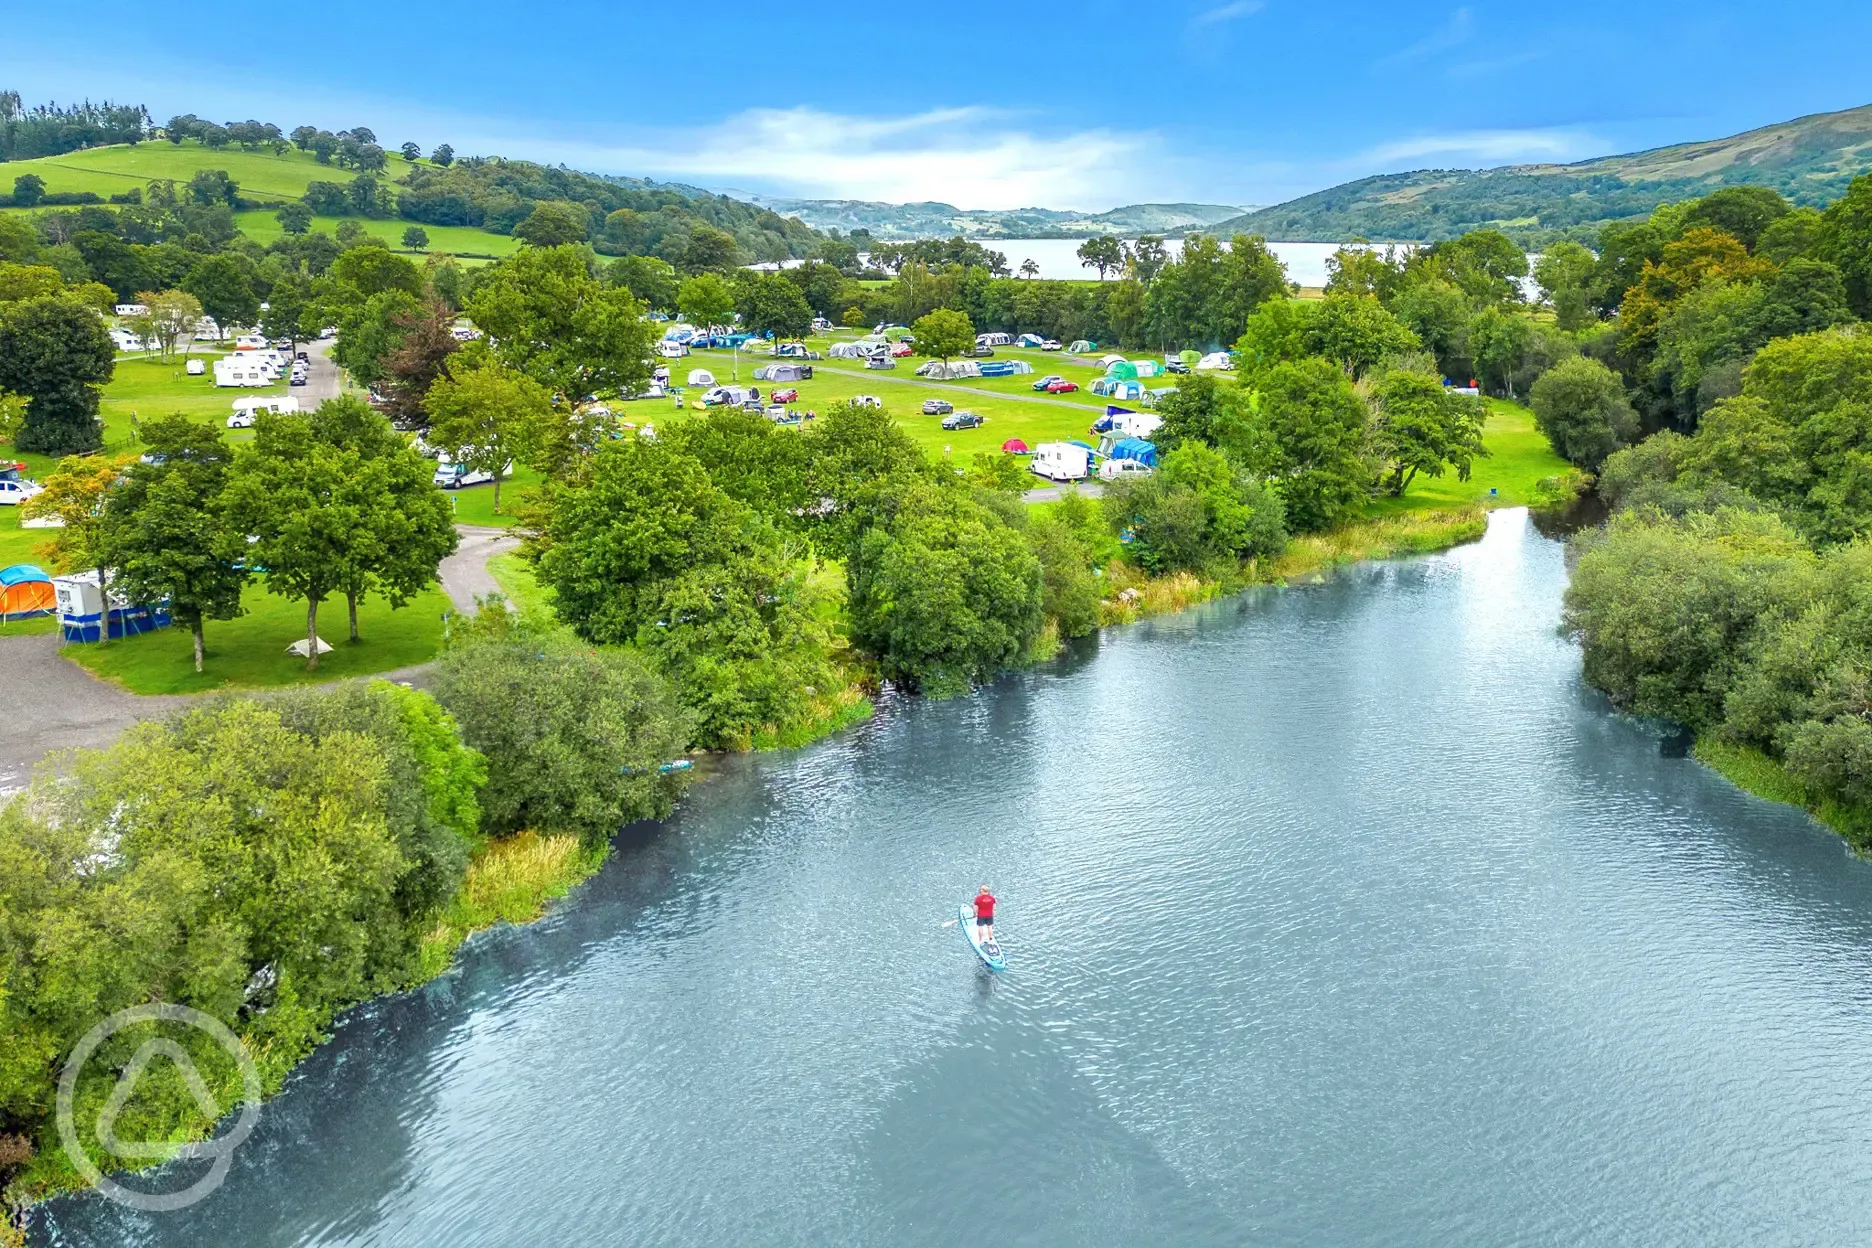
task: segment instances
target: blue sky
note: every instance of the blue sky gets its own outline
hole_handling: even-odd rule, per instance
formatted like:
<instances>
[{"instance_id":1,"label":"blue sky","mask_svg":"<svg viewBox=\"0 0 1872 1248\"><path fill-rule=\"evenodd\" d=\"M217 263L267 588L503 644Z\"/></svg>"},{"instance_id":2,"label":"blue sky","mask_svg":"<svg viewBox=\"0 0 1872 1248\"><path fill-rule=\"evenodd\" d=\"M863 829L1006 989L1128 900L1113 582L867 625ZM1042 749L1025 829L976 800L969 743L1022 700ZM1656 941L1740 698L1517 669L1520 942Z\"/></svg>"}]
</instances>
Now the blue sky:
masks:
<instances>
[{"instance_id":1,"label":"blue sky","mask_svg":"<svg viewBox=\"0 0 1872 1248\"><path fill-rule=\"evenodd\" d=\"M1328 0L1086 0L1073 6L733 5L553 0L532 6L464 0L372 4L354 0L199 17L112 0L17 7L0 47L0 81L35 102L87 95L147 103L160 120L175 112L335 128L367 123L387 146L414 141L769 194L898 200L939 199L965 207L1040 206L1097 210L1138 201L1275 202L1373 172L1587 157L1727 134L1803 114L1872 103L1872 4L1711 0L1692 5L1576 0L1566 4L1333 3Z\"/></svg>"}]
</instances>

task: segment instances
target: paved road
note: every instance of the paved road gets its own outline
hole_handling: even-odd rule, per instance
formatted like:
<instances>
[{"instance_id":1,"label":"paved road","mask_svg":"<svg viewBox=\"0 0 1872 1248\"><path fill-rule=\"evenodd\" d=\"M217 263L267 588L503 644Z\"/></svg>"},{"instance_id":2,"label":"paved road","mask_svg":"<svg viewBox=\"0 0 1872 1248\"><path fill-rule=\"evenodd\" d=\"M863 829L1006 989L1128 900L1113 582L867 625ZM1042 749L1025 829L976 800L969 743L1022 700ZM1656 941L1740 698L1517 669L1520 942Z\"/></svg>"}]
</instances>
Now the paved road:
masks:
<instances>
[{"instance_id":1,"label":"paved road","mask_svg":"<svg viewBox=\"0 0 1872 1248\"><path fill-rule=\"evenodd\" d=\"M457 551L442 562L439 571L442 586L457 609L464 612L474 612L476 598L502 591L486 566L492 557L518 548L520 541L505 529L462 525L456 525L461 541Z\"/></svg>"},{"instance_id":2,"label":"paved road","mask_svg":"<svg viewBox=\"0 0 1872 1248\"><path fill-rule=\"evenodd\" d=\"M0 637L0 668L15 693L13 714L0 718L0 793L26 784L34 767L48 754L72 748L101 748L110 744L125 728L141 720L162 717L189 704L194 696L137 696L93 677L83 668L61 657L57 634ZM462 540L457 552L444 561L439 571L444 589L458 609L473 611L475 596L499 591L486 566L488 558L518 546L518 540L502 530L458 525ZM388 679L420 682L426 669L418 666L379 674Z\"/></svg>"},{"instance_id":3,"label":"paved road","mask_svg":"<svg viewBox=\"0 0 1872 1248\"><path fill-rule=\"evenodd\" d=\"M302 408L310 409L329 399L339 397L343 390L340 370L330 358L329 352L335 340L324 339L298 344L309 356L308 380L306 386L290 388L299 397Z\"/></svg>"},{"instance_id":4,"label":"paved road","mask_svg":"<svg viewBox=\"0 0 1872 1248\"><path fill-rule=\"evenodd\" d=\"M1105 492L1102 484L1095 481L1087 481L1071 485L1056 485L1032 489L1024 492L1022 496L1024 501L1031 503L1054 502L1062 498L1069 489L1076 489L1080 495L1090 498L1101 497Z\"/></svg>"}]
</instances>

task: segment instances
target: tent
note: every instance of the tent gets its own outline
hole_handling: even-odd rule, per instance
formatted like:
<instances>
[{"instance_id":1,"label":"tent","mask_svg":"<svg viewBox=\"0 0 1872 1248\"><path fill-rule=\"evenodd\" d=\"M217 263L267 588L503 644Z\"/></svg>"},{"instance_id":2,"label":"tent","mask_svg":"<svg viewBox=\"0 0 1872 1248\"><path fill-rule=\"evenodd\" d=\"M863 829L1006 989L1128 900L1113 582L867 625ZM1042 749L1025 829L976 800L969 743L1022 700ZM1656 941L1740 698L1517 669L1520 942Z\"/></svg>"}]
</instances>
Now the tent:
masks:
<instances>
[{"instance_id":1,"label":"tent","mask_svg":"<svg viewBox=\"0 0 1872 1248\"><path fill-rule=\"evenodd\" d=\"M1154 378L1162 375L1164 371L1161 365L1153 360L1139 360L1130 362L1137 378Z\"/></svg>"},{"instance_id":2,"label":"tent","mask_svg":"<svg viewBox=\"0 0 1872 1248\"><path fill-rule=\"evenodd\" d=\"M1016 372L1013 361L996 361L978 364L979 375L985 378L1013 376Z\"/></svg>"},{"instance_id":3,"label":"tent","mask_svg":"<svg viewBox=\"0 0 1872 1248\"><path fill-rule=\"evenodd\" d=\"M1095 382L1090 388L1092 393L1099 396L1123 400L1141 400L1144 394L1144 388L1141 383L1135 380L1108 377Z\"/></svg>"},{"instance_id":4,"label":"tent","mask_svg":"<svg viewBox=\"0 0 1872 1248\"><path fill-rule=\"evenodd\" d=\"M688 373L687 384L694 386L711 386L715 384L715 378L709 370L703 369L693 369Z\"/></svg>"},{"instance_id":5,"label":"tent","mask_svg":"<svg viewBox=\"0 0 1872 1248\"><path fill-rule=\"evenodd\" d=\"M1201 357L1202 354L1192 349L1184 349L1177 353L1176 359L1180 362L1189 365L1194 365Z\"/></svg>"},{"instance_id":6,"label":"tent","mask_svg":"<svg viewBox=\"0 0 1872 1248\"><path fill-rule=\"evenodd\" d=\"M1068 354L1084 354L1096 349L1096 344L1088 340L1073 340L1067 347Z\"/></svg>"},{"instance_id":7,"label":"tent","mask_svg":"<svg viewBox=\"0 0 1872 1248\"><path fill-rule=\"evenodd\" d=\"M1001 449L1006 453L1013 454L1029 454L1029 446L1022 440L1015 437L1004 442Z\"/></svg>"},{"instance_id":8,"label":"tent","mask_svg":"<svg viewBox=\"0 0 1872 1248\"><path fill-rule=\"evenodd\" d=\"M1016 340L1015 345L1023 348L1038 349L1043 345L1044 339L1038 335L1030 333L1023 333Z\"/></svg>"},{"instance_id":9,"label":"tent","mask_svg":"<svg viewBox=\"0 0 1872 1248\"><path fill-rule=\"evenodd\" d=\"M1018 374L1030 374L1034 372L1033 366L1028 361L1016 359L1005 362L1010 366L1013 373Z\"/></svg>"},{"instance_id":10,"label":"tent","mask_svg":"<svg viewBox=\"0 0 1872 1248\"><path fill-rule=\"evenodd\" d=\"M812 376L811 366L792 363L781 363L759 367L755 370L754 379L772 382L796 382L808 379Z\"/></svg>"},{"instance_id":11,"label":"tent","mask_svg":"<svg viewBox=\"0 0 1872 1248\"><path fill-rule=\"evenodd\" d=\"M1149 467L1156 467L1157 453L1154 443L1135 437L1126 437L1114 443L1109 458L1135 460Z\"/></svg>"},{"instance_id":12,"label":"tent","mask_svg":"<svg viewBox=\"0 0 1872 1248\"><path fill-rule=\"evenodd\" d=\"M1107 379L1136 381L1140 375L1137 366L1127 361L1121 360L1108 364L1106 373Z\"/></svg>"},{"instance_id":13,"label":"tent","mask_svg":"<svg viewBox=\"0 0 1872 1248\"><path fill-rule=\"evenodd\" d=\"M1100 366L1108 368L1115 364L1125 363L1124 357L1114 354L1109 354L1100 358L1098 362Z\"/></svg>"},{"instance_id":14,"label":"tent","mask_svg":"<svg viewBox=\"0 0 1872 1248\"><path fill-rule=\"evenodd\" d=\"M866 347L857 342L840 342L829 347L827 353L830 358L843 359L863 359L869 354Z\"/></svg>"},{"instance_id":15,"label":"tent","mask_svg":"<svg viewBox=\"0 0 1872 1248\"><path fill-rule=\"evenodd\" d=\"M56 595L50 578L44 570L32 564L16 564L0 570L0 617L9 618L49 614L56 608Z\"/></svg>"},{"instance_id":16,"label":"tent","mask_svg":"<svg viewBox=\"0 0 1872 1248\"><path fill-rule=\"evenodd\" d=\"M1197 370L1227 370L1233 368L1233 362L1228 353L1218 351L1202 356L1194 366Z\"/></svg>"}]
</instances>

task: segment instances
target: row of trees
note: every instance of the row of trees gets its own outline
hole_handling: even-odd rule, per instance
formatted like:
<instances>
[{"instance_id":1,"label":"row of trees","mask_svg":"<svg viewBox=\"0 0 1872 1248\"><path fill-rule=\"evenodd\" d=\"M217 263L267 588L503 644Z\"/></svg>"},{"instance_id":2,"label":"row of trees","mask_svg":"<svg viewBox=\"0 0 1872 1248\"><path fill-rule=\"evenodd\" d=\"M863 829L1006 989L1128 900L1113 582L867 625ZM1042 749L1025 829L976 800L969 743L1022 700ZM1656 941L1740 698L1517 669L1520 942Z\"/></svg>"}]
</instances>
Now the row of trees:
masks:
<instances>
[{"instance_id":1,"label":"row of trees","mask_svg":"<svg viewBox=\"0 0 1872 1248\"><path fill-rule=\"evenodd\" d=\"M60 107L55 102L26 108L18 91L0 89L0 162L60 155L88 147L140 141L147 133L151 117L143 106L119 105L106 101L95 104L89 101Z\"/></svg>"},{"instance_id":2,"label":"row of trees","mask_svg":"<svg viewBox=\"0 0 1872 1248\"><path fill-rule=\"evenodd\" d=\"M270 1094L345 1006L440 970L453 946L432 933L457 900L476 852L522 830L580 838L587 861L624 822L668 814L686 778L659 770L689 739L690 724L668 685L631 652L601 652L518 626L499 608L456 626L432 677L433 695L375 680L271 697L222 699L131 729L109 750L77 752L0 807L0 1112L0 1179L11 1195L35 1196L79 1182L59 1142L52 1111L62 1064L81 1036L115 1010L154 1001L184 1004L226 1024L254 1056ZM124 1139L189 1139L211 1128L175 1063L154 1064L114 1116ZM93 1158L113 1156L90 1133L125 1061L153 1032L138 1026L116 1033L78 1078L76 1117ZM186 1046L222 1106L239 1097L240 1076L212 1038L183 1028L161 1034Z\"/></svg>"}]
</instances>

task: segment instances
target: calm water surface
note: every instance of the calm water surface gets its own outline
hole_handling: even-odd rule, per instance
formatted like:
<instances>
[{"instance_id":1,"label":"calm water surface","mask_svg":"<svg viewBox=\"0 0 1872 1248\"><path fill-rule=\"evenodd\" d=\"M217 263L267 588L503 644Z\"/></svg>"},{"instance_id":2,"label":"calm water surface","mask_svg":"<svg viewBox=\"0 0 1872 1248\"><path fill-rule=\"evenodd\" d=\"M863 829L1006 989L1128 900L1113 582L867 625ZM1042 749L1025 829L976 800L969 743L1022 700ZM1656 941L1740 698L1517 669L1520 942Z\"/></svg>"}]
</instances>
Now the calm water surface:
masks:
<instances>
[{"instance_id":1,"label":"calm water surface","mask_svg":"<svg viewBox=\"0 0 1872 1248\"><path fill-rule=\"evenodd\" d=\"M1554 634L1564 578L1560 547L1500 513L1482 543L1438 558L1357 568L1322 585L1254 595L1107 635L1088 653L962 701L894 707L869 727L805 752L734 760L665 827L628 835L603 874L546 923L479 942L446 981L355 1015L273 1103L218 1194L182 1215L131 1215L91 1198L60 1203L37 1230L42 1243L161 1245L867 1245L1614 1244L1862 1244L1872 1237L1872 871L1797 813L1748 798L1616 716L1580 685L1577 650ZM1009 973L991 980L943 920L983 880L1001 894Z\"/></svg>"}]
</instances>

